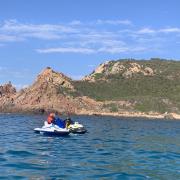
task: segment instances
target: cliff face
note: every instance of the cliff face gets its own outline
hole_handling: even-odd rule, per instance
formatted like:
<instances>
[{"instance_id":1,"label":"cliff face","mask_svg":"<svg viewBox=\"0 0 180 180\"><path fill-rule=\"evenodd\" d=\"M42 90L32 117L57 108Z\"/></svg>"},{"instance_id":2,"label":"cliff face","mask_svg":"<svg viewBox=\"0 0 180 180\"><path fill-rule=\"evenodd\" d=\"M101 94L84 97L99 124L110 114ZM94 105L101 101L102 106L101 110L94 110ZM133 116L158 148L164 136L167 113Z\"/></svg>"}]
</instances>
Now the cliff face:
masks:
<instances>
[{"instance_id":1,"label":"cliff face","mask_svg":"<svg viewBox=\"0 0 180 180\"><path fill-rule=\"evenodd\" d=\"M26 108L39 108L52 109L57 106L58 103L59 105L59 101L63 99L65 104L66 103L65 98L64 96L58 93L58 89L62 87L64 88L73 89L73 87L71 84L71 80L62 74L60 73L55 72L50 68L46 68L45 70L40 73L34 83L29 87L23 90L18 93L17 94L15 99L16 99L15 103L21 107Z\"/></svg>"},{"instance_id":2,"label":"cliff face","mask_svg":"<svg viewBox=\"0 0 180 180\"><path fill-rule=\"evenodd\" d=\"M54 71L49 67L42 71L37 77L34 83L29 87L18 92L15 89L10 83L0 86L0 112L14 112L18 111L22 112L27 111L55 111L69 113L85 114L98 113L96 114L105 113L141 112L146 113L160 113L171 112L180 113L180 62L155 59L156 60L144 61L128 60L108 61L102 64L93 72L80 81L74 81L63 74Z\"/></svg>"},{"instance_id":3,"label":"cliff face","mask_svg":"<svg viewBox=\"0 0 180 180\"><path fill-rule=\"evenodd\" d=\"M76 113L80 112L84 110L92 110L92 107L98 108L98 103L95 101L87 97L73 97L68 94L76 92L75 91L72 80L61 73L57 73L48 67L40 73L34 83L29 87L18 92L12 90L12 88L8 90L8 97L7 95L1 98L0 99L1 105L0 107L1 111L13 112L14 111L23 111L21 112L28 111L26 112L33 111L51 111L51 110L60 112L65 113ZM4 89L8 86L5 84ZM97 107L94 106L96 103ZM4 90L3 93L4 95Z\"/></svg>"}]
</instances>

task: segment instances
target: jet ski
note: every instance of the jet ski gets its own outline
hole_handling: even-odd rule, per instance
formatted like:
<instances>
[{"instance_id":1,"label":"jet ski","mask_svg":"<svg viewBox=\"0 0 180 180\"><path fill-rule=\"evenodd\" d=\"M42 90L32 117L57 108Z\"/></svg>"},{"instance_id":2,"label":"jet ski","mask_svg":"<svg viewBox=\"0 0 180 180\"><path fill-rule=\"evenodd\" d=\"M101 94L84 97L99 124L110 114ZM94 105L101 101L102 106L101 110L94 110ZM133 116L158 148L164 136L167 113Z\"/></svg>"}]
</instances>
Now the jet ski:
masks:
<instances>
[{"instance_id":1,"label":"jet ski","mask_svg":"<svg viewBox=\"0 0 180 180\"><path fill-rule=\"evenodd\" d=\"M69 135L70 132L69 129L65 128L60 128L59 126L52 124L48 124L45 120L44 125L42 128L36 128L34 129L35 133L38 133L46 135L55 136L64 136Z\"/></svg>"},{"instance_id":2,"label":"jet ski","mask_svg":"<svg viewBox=\"0 0 180 180\"><path fill-rule=\"evenodd\" d=\"M70 124L67 128L69 129L70 133L79 134L83 134L87 132L87 131L83 125L77 122L76 122L72 124Z\"/></svg>"}]
</instances>

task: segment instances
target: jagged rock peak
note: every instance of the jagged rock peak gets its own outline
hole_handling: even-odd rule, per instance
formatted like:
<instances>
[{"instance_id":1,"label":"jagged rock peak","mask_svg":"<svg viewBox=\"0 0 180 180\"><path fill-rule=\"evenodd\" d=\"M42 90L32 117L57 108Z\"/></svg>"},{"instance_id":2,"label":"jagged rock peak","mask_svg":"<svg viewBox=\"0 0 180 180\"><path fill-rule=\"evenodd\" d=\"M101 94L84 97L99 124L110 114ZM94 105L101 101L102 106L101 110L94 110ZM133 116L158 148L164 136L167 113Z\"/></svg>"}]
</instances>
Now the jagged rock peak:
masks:
<instances>
[{"instance_id":1,"label":"jagged rock peak","mask_svg":"<svg viewBox=\"0 0 180 180\"><path fill-rule=\"evenodd\" d=\"M39 83L44 82L49 83L55 85L62 85L64 87L68 88L73 89L73 86L71 82L72 82L72 79L64 75L63 73L55 72L52 68L48 67L44 69L38 76L36 80L36 84L37 82Z\"/></svg>"},{"instance_id":2,"label":"jagged rock peak","mask_svg":"<svg viewBox=\"0 0 180 180\"><path fill-rule=\"evenodd\" d=\"M47 67L39 74L42 75L46 75L52 73L54 73L53 69L51 67Z\"/></svg>"},{"instance_id":3,"label":"jagged rock peak","mask_svg":"<svg viewBox=\"0 0 180 180\"><path fill-rule=\"evenodd\" d=\"M71 79L63 74L64 73L60 73L55 71L50 67L46 67L38 76L38 77L41 76L61 76L63 78L71 81Z\"/></svg>"},{"instance_id":4,"label":"jagged rock peak","mask_svg":"<svg viewBox=\"0 0 180 180\"><path fill-rule=\"evenodd\" d=\"M16 92L16 88L14 87L13 86L11 82L9 82L5 84L0 86L0 96L5 95L9 95L17 93Z\"/></svg>"}]
</instances>

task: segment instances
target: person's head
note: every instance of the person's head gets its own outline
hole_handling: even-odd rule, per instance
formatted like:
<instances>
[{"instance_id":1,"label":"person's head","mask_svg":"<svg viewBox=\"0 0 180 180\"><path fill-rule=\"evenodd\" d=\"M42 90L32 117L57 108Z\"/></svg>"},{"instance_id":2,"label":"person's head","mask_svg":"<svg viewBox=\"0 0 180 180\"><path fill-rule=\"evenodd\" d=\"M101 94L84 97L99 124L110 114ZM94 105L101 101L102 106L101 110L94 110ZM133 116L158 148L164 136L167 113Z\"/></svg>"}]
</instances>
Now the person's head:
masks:
<instances>
[{"instance_id":1,"label":"person's head","mask_svg":"<svg viewBox=\"0 0 180 180\"><path fill-rule=\"evenodd\" d=\"M70 120L71 120L70 116L69 116L65 119Z\"/></svg>"},{"instance_id":2,"label":"person's head","mask_svg":"<svg viewBox=\"0 0 180 180\"><path fill-rule=\"evenodd\" d=\"M60 116L60 112L59 114L56 110L55 115L56 116Z\"/></svg>"},{"instance_id":3,"label":"person's head","mask_svg":"<svg viewBox=\"0 0 180 180\"><path fill-rule=\"evenodd\" d=\"M55 117L55 113L50 113L50 117L54 118Z\"/></svg>"}]
</instances>

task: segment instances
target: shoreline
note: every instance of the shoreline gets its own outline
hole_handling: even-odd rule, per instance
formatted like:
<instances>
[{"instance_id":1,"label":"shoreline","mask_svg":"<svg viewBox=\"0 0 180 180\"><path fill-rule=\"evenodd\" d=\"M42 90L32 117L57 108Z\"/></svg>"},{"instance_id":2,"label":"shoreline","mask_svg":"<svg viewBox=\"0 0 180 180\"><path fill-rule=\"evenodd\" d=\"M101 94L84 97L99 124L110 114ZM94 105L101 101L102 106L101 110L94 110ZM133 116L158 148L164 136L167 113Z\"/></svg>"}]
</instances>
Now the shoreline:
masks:
<instances>
[{"instance_id":1,"label":"shoreline","mask_svg":"<svg viewBox=\"0 0 180 180\"><path fill-rule=\"evenodd\" d=\"M158 113L150 114L139 112L122 112L120 113L116 112L118 113L104 112L101 113L97 112L80 112L76 114L79 115L87 115L104 116L121 117L134 118L138 118L155 119L171 119L180 120L180 114L174 113L166 113L162 114Z\"/></svg>"},{"instance_id":2,"label":"shoreline","mask_svg":"<svg viewBox=\"0 0 180 180\"><path fill-rule=\"evenodd\" d=\"M119 112L114 113L110 112L105 112L99 113L101 112L85 111L78 111L80 112L73 113L70 115L81 116L81 115L88 116L104 116L119 117L136 118L154 119L167 119L172 120L172 119L176 120L180 120L180 114L174 113L168 113L162 114L158 113L150 114L139 112L126 112L117 113ZM49 113L50 111L41 112L33 109L34 110L26 110L8 111L0 112L0 114L19 114L26 115L24 114L35 115L45 115ZM66 116L66 113L64 112L59 112L57 111L59 113L65 116ZM55 110L52 109L52 111L56 111Z\"/></svg>"},{"instance_id":3,"label":"shoreline","mask_svg":"<svg viewBox=\"0 0 180 180\"><path fill-rule=\"evenodd\" d=\"M140 118L155 119L165 119L163 115L157 115L159 116L155 115L141 114L142 115L138 114L139 115L135 114L126 114L120 113L122 114L118 113L79 113L75 115L81 115L96 116L107 116L116 117L120 117L135 118ZM180 120L180 117L179 118Z\"/></svg>"}]
</instances>

